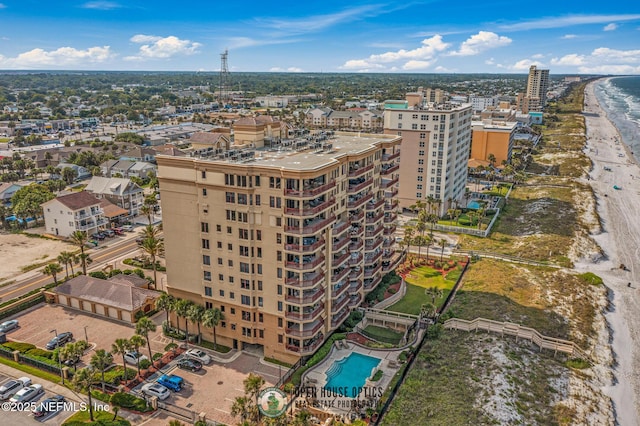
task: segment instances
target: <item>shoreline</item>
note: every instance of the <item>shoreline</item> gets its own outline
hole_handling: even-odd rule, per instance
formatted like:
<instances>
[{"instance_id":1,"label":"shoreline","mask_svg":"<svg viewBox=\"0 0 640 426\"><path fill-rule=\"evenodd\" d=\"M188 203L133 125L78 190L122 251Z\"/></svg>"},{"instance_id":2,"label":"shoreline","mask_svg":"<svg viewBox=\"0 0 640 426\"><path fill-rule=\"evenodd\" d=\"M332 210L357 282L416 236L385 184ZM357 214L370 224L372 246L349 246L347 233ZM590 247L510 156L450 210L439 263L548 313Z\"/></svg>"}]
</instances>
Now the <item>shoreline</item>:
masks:
<instances>
[{"instance_id":1,"label":"shoreline","mask_svg":"<svg viewBox=\"0 0 640 426\"><path fill-rule=\"evenodd\" d=\"M616 425L637 425L640 414L639 400L640 380L636 373L640 368L637 349L640 342L640 318L637 314L640 310L640 283L638 269L640 262L640 223L637 219L640 205L640 168L630 149L623 141L619 131L595 96L595 85L602 81L598 80L586 84L584 94L584 107L586 131L586 141L585 153L593 163L589 176L589 183L592 188L597 204L597 211L601 218L602 232L592 236L606 255L605 260L595 261L584 260L576 265L576 269L593 272L601 276L610 292L610 309L604 314L609 330L608 342L614 361L610 368L613 378L602 390L613 401ZM621 190L613 190L613 185L621 186ZM630 271L622 269L619 265L625 265ZM625 156L620 156L622 150Z\"/></svg>"}]
</instances>

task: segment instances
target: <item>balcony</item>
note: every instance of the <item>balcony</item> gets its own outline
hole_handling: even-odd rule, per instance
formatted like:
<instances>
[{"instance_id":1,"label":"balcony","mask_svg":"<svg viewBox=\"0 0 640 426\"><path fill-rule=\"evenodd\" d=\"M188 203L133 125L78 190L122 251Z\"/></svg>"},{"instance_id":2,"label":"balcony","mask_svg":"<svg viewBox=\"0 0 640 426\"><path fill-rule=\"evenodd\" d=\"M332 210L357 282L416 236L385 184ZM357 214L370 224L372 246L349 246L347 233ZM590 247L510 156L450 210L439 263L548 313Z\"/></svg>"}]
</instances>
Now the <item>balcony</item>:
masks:
<instances>
[{"instance_id":1,"label":"balcony","mask_svg":"<svg viewBox=\"0 0 640 426\"><path fill-rule=\"evenodd\" d=\"M387 198L391 198L395 197L398 193L398 189L395 187L391 187L384 192L384 196Z\"/></svg>"},{"instance_id":2,"label":"balcony","mask_svg":"<svg viewBox=\"0 0 640 426\"><path fill-rule=\"evenodd\" d=\"M346 235L336 240L335 237L332 246L332 250L335 252L340 250L345 247L350 240L350 238Z\"/></svg>"},{"instance_id":3,"label":"balcony","mask_svg":"<svg viewBox=\"0 0 640 426\"><path fill-rule=\"evenodd\" d=\"M344 308L342 312L340 312L336 315L333 316L331 322L331 328L335 328L342 324L342 322L346 319L349 314L350 310L348 308Z\"/></svg>"},{"instance_id":4,"label":"balcony","mask_svg":"<svg viewBox=\"0 0 640 426\"><path fill-rule=\"evenodd\" d=\"M333 235L334 237L339 235L347 229L349 228L350 224L349 222L343 221L345 222L334 223L333 228Z\"/></svg>"},{"instance_id":5,"label":"balcony","mask_svg":"<svg viewBox=\"0 0 640 426\"><path fill-rule=\"evenodd\" d=\"M388 248L392 247L394 243L394 239L392 238L385 238L383 241L383 246L384 248Z\"/></svg>"},{"instance_id":6,"label":"balcony","mask_svg":"<svg viewBox=\"0 0 640 426\"><path fill-rule=\"evenodd\" d=\"M397 228L395 225L391 225L393 226L386 226L385 225L383 234L386 235L390 235L394 234Z\"/></svg>"},{"instance_id":7,"label":"balcony","mask_svg":"<svg viewBox=\"0 0 640 426\"><path fill-rule=\"evenodd\" d=\"M350 272L350 269L348 268L345 268L340 271L340 272L332 274L331 281L333 283L337 283L342 279L346 277Z\"/></svg>"},{"instance_id":8,"label":"balcony","mask_svg":"<svg viewBox=\"0 0 640 426\"><path fill-rule=\"evenodd\" d=\"M354 308L360 305L362 301L362 295L360 294L355 294L350 296L349 304L349 308Z\"/></svg>"},{"instance_id":9,"label":"balcony","mask_svg":"<svg viewBox=\"0 0 640 426\"><path fill-rule=\"evenodd\" d=\"M98 219L94 222L85 223L84 225L78 224L76 225L76 229L79 230L85 231L91 229L104 225L108 223L108 220L104 218L99 218L101 219Z\"/></svg>"},{"instance_id":10,"label":"balcony","mask_svg":"<svg viewBox=\"0 0 640 426\"><path fill-rule=\"evenodd\" d=\"M285 250L288 251L308 253L309 252L313 252L324 245L325 240L322 238L311 244L305 244L301 245L297 244L285 244Z\"/></svg>"},{"instance_id":11,"label":"balcony","mask_svg":"<svg viewBox=\"0 0 640 426\"><path fill-rule=\"evenodd\" d=\"M385 203L385 199L383 198L381 198L374 202L373 200L367 204L366 208L370 211L375 210Z\"/></svg>"},{"instance_id":12,"label":"balcony","mask_svg":"<svg viewBox=\"0 0 640 426\"><path fill-rule=\"evenodd\" d=\"M352 238L361 237L364 235L364 227L351 227L350 233L349 234Z\"/></svg>"},{"instance_id":13,"label":"balcony","mask_svg":"<svg viewBox=\"0 0 640 426\"><path fill-rule=\"evenodd\" d=\"M349 220L351 223L356 222L360 222L364 217L364 211L360 210L358 213L352 214L349 215Z\"/></svg>"},{"instance_id":14,"label":"balcony","mask_svg":"<svg viewBox=\"0 0 640 426\"><path fill-rule=\"evenodd\" d=\"M347 204L347 208L350 209L354 209L362 205L373 198L373 193L369 193L365 195L358 198L356 197L349 197L349 200Z\"/></svg>"},{"instance_id":15,"label":"balcony","mask_svg":"<svg viewBox=\"0 0 640 426\"><path fill-rule=\"evenodd\" d=\"M364 275L365 279L374 277L376 273L377 273L382 269L382 265L380 264L379 264L375 267L370 269L366 269L365 267Z\"/></svg>"},{"instance_id":16,"label":"balcony","mask_svg":"<svg viewBox=\"0 0 640 426\"><path fill-rule=\"evenodd\" d=\"M347 305L349 298L346 294L344 296L336 301L335 304L332 304L332 312L339 312L341 309Z\"/></svg>"},{"instance_id":17,"label":"balcony","mask_svg":"<svg viewBox=\"0 0 640 426\"><path fill-rule=\"evenodd\" d=\"M341 296L342 295L350 288L350 285L346 284L343 284L342 286L337 289L334 288L331 293L331 298L334 299Z\"/></svg>"},{"instance_id":18,"label":"balcony","mask_svg":"<svg viewBox=\"0 0 640 426\"><path fill-rule=\"evenodd\" d=\"M324 288L320 288L320 289L314 292L298 292L298 294L287 294L284 299L288 302L299 304L308 304L313 303L324 296L325 292Z\"/></svg>"},{"instance_id":19,"label":"balcony","mask_svg":"<svg viewBox=\"0 0 640 426\"><path fill-rule=\"evenodd\" d=\"M362 276L363 278L363 270L364 269L360 268L357 270L352 270L350 274L349 275L349 280L352 281L360 279Z\"/></svg>"},{"instance_id":20,"label":"balcony","mask_svg":"<svg viewBox=\"0 0 640 426\"><path fill-rule=\"evenodd\" d=\"M336 185L336 180L332 180L325 184L311 185L305 188L301 191L297 189L285 189L285 195L293 197L299 197L303 198L316 196L325 192L335 187Z\"/></svg>"},{"instance_id":21,"label":"balcony","mask_svg":"<svg viewBox=\"0 0 640 426\"><path fill-rule=\"evenodd\" d=\"M373 251L374 250L378 248L382 245L383 239L382 237L377 237L372 243L368 244L365 243L365 252Z\"/></svg>"},{"instance_id":22,"label":"balcony","mask_svg":"<svg viewBox=\"0 0 640 426\"><path fill-rule=\"evenodd\" d=\"M393 165L386 167L383 166L381 169L381 174L384 175L388 175L398 170L399 169L399 165L398 163L394 163Z\"/></svg>"},{"instance_id":23,"label":"balcony","mask_svg":"<svg viewBox=\"0 0 640 426\"><path fill-rule=\"evenodd\" d=\"M390 154L383 154L381 160L383 162L388 162L397 158L400 156L400 152L399 150L394 153Z\"/></svg>"},{"instance_id":24,"label":"balcony","mask_svg":"<svg viewBox=\"0 0 640 426\"><path fill-rule=\"evenodd\" d=\"M380 213L377 214L372 216L371 217L367 216L366 221L367 224L372 224L376 223L381 220L384 216L384 211L381 210Z\"/></svg>"},{"instance_id":25,"label":"balcony","mask_svg":"<svg viewBox=\"0 0 640 426\"><path fill-rule=\"evenodd\" d=\"M335 216L332 214L325 219L320 219L314 220L305 225L301 228L298 226L285 226L285 232L293 234L302 235L306 235L315 233L331 224L335 220Z\"/></svg>"},{"instance_id":26,"label":"balcony","mask_svg":"<svg viewBox=\"0 0 640 426\"><path fill-rule=\"evenodd\" d=\"M306 216L314 216L330 207L335 203L335 197L330 197L329 199L313 207L309 206L303 208L301 212L299 208L285 208L285 215L299 216L303 217Z\"/></svg>"},{"instance_id":27,"label":"balcony","mask_svg":"<svg viewBox=\"0 0 640 426\"><path fill-rule=\"evenodd\" d=\"M369 178L358 184L352 185L350 184L348 188L348 193L352 194L360 192L362 190L373 183L373 178Z\"/></svg>"},{"instance_id":28,"label":"balcony","mask_svg":"<svg viewBox=\"0 0 640 426\"><path fill-rule=\"evenodd\" d=\"M383 272L388 272L397 268L400 263L404 257L404 253L398 253L396 256L392 257L392 258L387 265L383 265Z\"/></svg>"},{"instance_id":29,"label":"balcony","mask_svg":"<svg viewBox=\"0 0 640 426\"><path fill-rule=\"evenodd\" d=\"M336 259L337 258L332 259L332 268L336 268L340 266L346 262L346 260L350 258L350 253L349 253L345 251L345 253Z\"/></svg>"},{"instance_id":30,"label":"balcony","mask_svg":"<svg viewBox=\"0 0 640 426\"><path fill-rule=\"evenodd\" d=\"M369 292L370 291L376 287L382 280L382 278L383 277L379 276L369 280L365 279L364 287L365 291Z\"/></svg>"},{"instance_id":31,"label":"balcony","mask_svg":"<svg viewBox=\"0 0 640 426\"><path fill-rule=\"evenodd\" d=\"M300 259L286 262L285 266L290 269L303 270L312 270L316 268L316 267L324 262L324 256L319 256L315 258L311 256L303 256L302 262L300 262Z\"/></svg>"},{"instance_id":32,"label":"balcony","mask_svg":"<svg viewBox=\"0 0 640 426\"><path fill-rule=\"evenodd\" d=\"M104 213L103 209L99 208L97 208L88 212L82 213L77 213L73 216L75 220L80 220L100 215L103 215Z\"/></svg>"},{"instance_id":33,"label":"balcony","mask_svg":"<svg viewBox=\"0 0 640 426\"><path fill-rule=\"evenodd\" d=\"M387 211L392 210L396 210L398 206L399 203L397 199L393 199L395 200L389 200L385 203L384 210Z\"/></svg>"},{"instance_id":34,"label":"balcony","mask_svg":"<svg viewBox=\"0 0 640 426\"><path fill-rule=\"evenodd\" d=\"M323 338L320 338L315 341L314 342L304 346L302 348L299 346L288 344L286 346L287 350L298 353L303 354L310 354L314 352L323 342Z\"/></svg>"},{"instance_id":35,"label":"balcony","mask_svg":"<svg viewBox=\"0 0 640 426\"><path fill-rule=\"evenodd\" d=\"M348 286L349 288L349 294L352 294L360 292L360 291L363 287L363 283L362 280L357 280L359 281L352 281L350 285Z\"/></svg>"},{"instance_id":36,"label":"balcony","mask_svg":"<svg viewBox=\"0 0 640 426\"><path fill-rule=\"evenodd\" d=\"M325 276L324 272L320 272L318 273L306 273L302 275L302 280L300 280L300 277L289 278L285 280L285 285L292 287L301 288L310 288L315 286L319 283L323 281Z\"/></svg>"},{"instance_id":37,"label":"balcony","mask_svg":"<svg viewBox=\"0 0 640 426\"><path fill-rule=\"evenodd\" d=\"M397 218L397 214L393 212L385 214L384 221L385 224L394 222Z\"/></svg>"},{"instance_id":38,"label":"balcony","mask_svg":"<svg viewBox=\"0 0 640 426\"><path fill-rule=\"evenodd\" d=\"M383 253L382 249L375 254L370 256L365 256L365 262L364 260L365 265L369 265L373 264L378 260L382 258Z\"/></svg>"},{"instance_id":39,"label":"balcony","mask_svg":"<svg viewBox=\"0 0 640 426\"><path fill-rule=\"evenodd\" d=\"M363 167L359 167L355 166L350 168L349 170L348 177L350 178L357 177L362 175L368 171L373 169L374 168L374 164L373 163Z\"/></svg>"},{"instance_id":40,"label":"balcony","mask_svg":"<svg viewBox=\"0 0 640 426\"><path fill-rule=\"evenodd\" d=\"M381 224L372 230L365 231L365 237L368 238L372 238L377 236L384 230L384 226Z\"/></svg>"},{"instance_id":41,"label":"balcony","mask_svg":"<svg viewBox=\"0 0 640 426\"><path fill-rule=\"evenodd\" d=\"M298 337L311 337L315 336L318 331L322 329L324 322L323 320L319 320L315 322L308 324L304 324L303 328L302 330L294 328L286 328L285 331L287 335Z\"/></svg>"},{"instance_id":42,"label":"balcony","mask_svg":"<svg viewBox=\"0 0 640 426\"><path fill-rule=\"evenodd\" d=\"M386 189L391 187L397 183L398 183L399 179L397 176L394 178L389 180L385 179L382 179L380 184L380 188L382 189Z\"/></svg>"},{"instance_id":43,"label":"balcony","mask_svg":"<svg viewBox=\"0 0 640 426\"><path fill-rule=\"evenodd\" d=\"M309 320L313 319L318 316L322 312L324 312L324 304L320 303L315 309L305 309L301 311L287 311L284 316L289 319L300 320Z\"/></svg>"},{"instance_id":44,"label":"balcony","mask_svg":"<svg viewBox=\"0 0 640 426\"><path fill-rule=\"evenodd\" d=\"M355 241L351 241L349 247L350 252L359 251L364 247L364 243L362 239L359 239Z\"/></svg>"}]
</instances>

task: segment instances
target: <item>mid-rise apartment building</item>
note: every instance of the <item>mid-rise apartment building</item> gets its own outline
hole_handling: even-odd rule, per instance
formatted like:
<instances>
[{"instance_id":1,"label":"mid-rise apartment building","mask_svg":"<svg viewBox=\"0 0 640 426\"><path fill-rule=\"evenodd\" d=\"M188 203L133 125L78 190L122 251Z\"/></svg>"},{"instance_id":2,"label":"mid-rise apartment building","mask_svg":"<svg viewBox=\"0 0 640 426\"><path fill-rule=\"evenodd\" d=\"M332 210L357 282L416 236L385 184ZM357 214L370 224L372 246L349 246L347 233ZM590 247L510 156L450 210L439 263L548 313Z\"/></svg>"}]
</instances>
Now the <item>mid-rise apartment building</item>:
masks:
<instances>
[{"instance_id":1,"label":"mid-rise apartment building","mask_svg":"<svg viewBox=\"0 0 640 426\"><path fill-rule=\"evenodd\" d=\"M467 166L471 142L471 126L472 108L470 104L459 105L430 103L424 99L420 100L413 99L416 95L411 93L412 101L389 101L385 104L384 119L384 134L402 136L402 154L400 163L399 202L401 208L408 208L418 200L430 197L440 200L440 215L444 213L452 201L460 199L464 194L467 176Z\"/></svg>"},{"instance_id":2,"label":"mid-rise apartment building","mask_svg":"<svg viewBox=\"0 0 640 426\"><path fill-rule=\"evenodd\" d=\"M521 103L521 110L525 113L532 111L542 111L546 105L547 97L547 93L549 86L549 70L538 69L534 64L530 68L527 83L526 91L520 101Z\"/></svg>"},{"instance_id":3,"label":"mid-rise apartment building","mask_svg":"<svg viewBox=\"0 0 640 426\"><path fill-rule=\"evenodd\" d=\"M485 162L490 165L489 158L492 154L495 159L494 166L501 167L504 161L509 162L511 159L511 155L514 142L514 137L519 124L517 121L502 121L487 119L472 122L472 139L470 160L480 160L481 163Z\"/></svg>"},{"instance_id":4,"label":"mid-rise apartment building","mask_svg":"<svg viewBox=\"0 0 640 426\"><path fill-rule=\"evenodd\" d=\"M219 342L240 349L253 345L262 347L266 356L294 363L299 357L312 354L380 282L383 275L397 267L402 254L394 249L401 137L393 135L373 135L322 133L261 148L253 146L202 156L180 157L157 156L163 206L163 223L169 294L222 310L225 318L215 331ZM211 340L211 330L203 330Z\"/></svg>"}]
</instances>

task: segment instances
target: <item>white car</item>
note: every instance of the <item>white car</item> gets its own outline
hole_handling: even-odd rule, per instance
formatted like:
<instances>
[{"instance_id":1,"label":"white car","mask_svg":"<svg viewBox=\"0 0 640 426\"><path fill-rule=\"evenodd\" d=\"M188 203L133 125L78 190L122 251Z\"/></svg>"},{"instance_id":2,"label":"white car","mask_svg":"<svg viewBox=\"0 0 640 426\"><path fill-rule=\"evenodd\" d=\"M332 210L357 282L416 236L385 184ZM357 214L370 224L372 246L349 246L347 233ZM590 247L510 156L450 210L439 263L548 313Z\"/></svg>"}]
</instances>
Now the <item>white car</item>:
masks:
<instances>
[{"instance_id":1,"label":"white car","mask_svg":"<svg viewBox=\"0 0 640 426\"><path fill-rule=\"evenodd\" d=\"M129 351L131 352L126 352L124 356L125 362L132 365L137 365L139 361L141 361L149 358L139 352L133 351Z\"/></svg>"},{"instance_id":2,"label":"white car","mask_svg":"<svg viewBox=\"0 0 640 426\"><path fill-rule=\"evenodd\" d=\"M147 383L141 388L141 392L145 395L150 396L154 396L161 400L167 399L170 395L170 392L168 388L157 383Z\"/></svg>"},{"instance_id":3,"label":"white car","mask_svg":"<svg viewBox=\"0 0 640 426\"><path fill-rule=\"evenodd\" d=\"M14 329L18 327L20 325L19 324L18 320L8 320L10 321L6 321L1 324L0 325L0 332L6 332Z\"/></svg>"},{"instance_id":4,"label":"white car","mask_svg":"<svg viewBox=\"0 0 640 426\"><path fill-rule=\"evenodd\" d=\"M10 402L17 403L30 401L36 397L44 392L41 384L35 384L25 387L17 392L10 400Z\"/></svg>"},{"instance_id":5,"label":"white car","mask_svg":"<svg viewBox=\"0 0 640 426\"><path fill-rule=\"evenodd\" d=\"M15 380L10 380L1 386L0 387L0 400L6 400L8 399L17 392L23 388L31 384L31 379L27 377L22 377Z\"/></svg>"},{"instance_id":6,"label":"white car","mask_svg":"<svg viewBox=\"0 0 640 426\"><path fill-rule=\"evenodd\" d=\"M211 358L208 354L201 350L197 349L193 348L195 349L190 349L186 351L185 355L191 358L195 359L199 361L203 364L208 364L211 362Z\"/></svg>"}]
</instances>

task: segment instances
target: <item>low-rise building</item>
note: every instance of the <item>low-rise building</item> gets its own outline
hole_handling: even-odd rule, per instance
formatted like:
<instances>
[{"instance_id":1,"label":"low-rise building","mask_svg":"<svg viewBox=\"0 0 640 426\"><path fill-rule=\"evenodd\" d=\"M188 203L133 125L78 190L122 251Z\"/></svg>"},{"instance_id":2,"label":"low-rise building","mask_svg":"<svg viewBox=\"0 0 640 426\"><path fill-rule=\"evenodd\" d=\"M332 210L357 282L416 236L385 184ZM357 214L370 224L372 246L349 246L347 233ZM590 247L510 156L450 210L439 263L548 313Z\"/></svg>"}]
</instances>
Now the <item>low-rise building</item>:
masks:
<instances>
[{"instance_id":1,"label":"low-rise building","mask_svg":"<svg viewBox=\"0 0 640 426\"><path fill-rule=\"evenodd\" d=\"M128 217L133 217L139 215L140 209L144 202L144 190L127 178L113 178L94 176L85 188L85 191L89 192L99 199L105 199L128 212Z\"/></svg>"},{"instance_id":2,"label":"low-rise building","mask_svg":"<svg viewBox=\"0 0 640 426\"><path fill-rule=\"evenodd\" d=\"M47 232L57 236L66 237L70 236L74 231L83 231L89 234L93 233L104 227L108 222L104 215L99 199L87 191L83 191L59 196L42 204L43 213L45 221L45 228Z\"/></svg>"}]
</instances>

